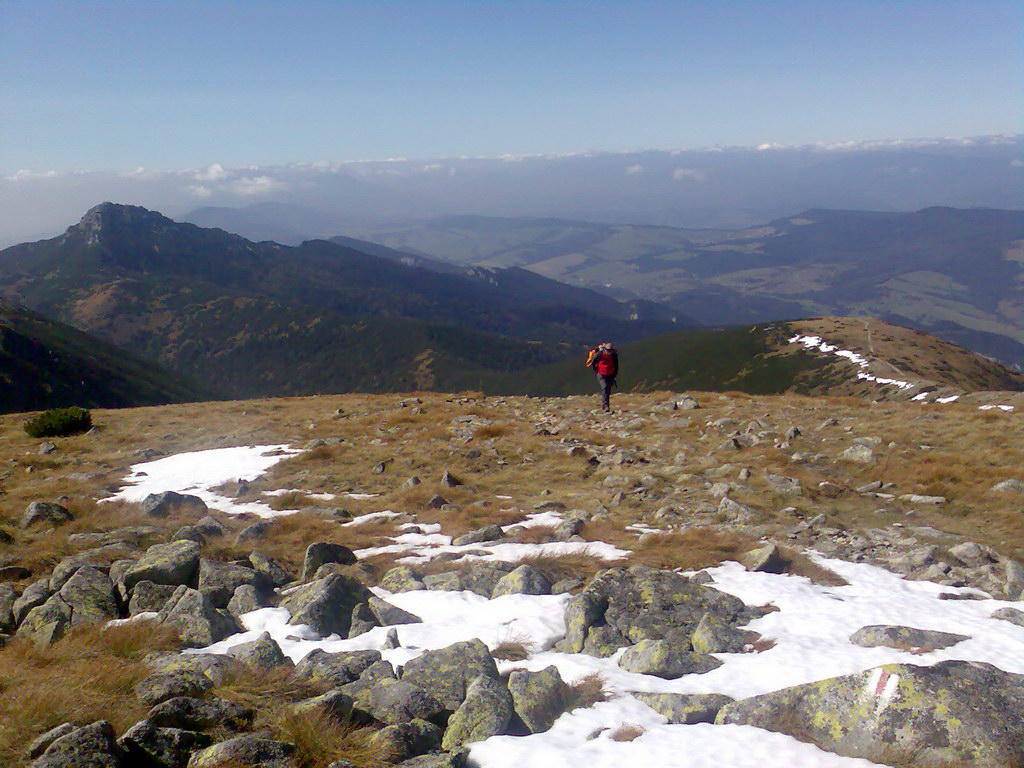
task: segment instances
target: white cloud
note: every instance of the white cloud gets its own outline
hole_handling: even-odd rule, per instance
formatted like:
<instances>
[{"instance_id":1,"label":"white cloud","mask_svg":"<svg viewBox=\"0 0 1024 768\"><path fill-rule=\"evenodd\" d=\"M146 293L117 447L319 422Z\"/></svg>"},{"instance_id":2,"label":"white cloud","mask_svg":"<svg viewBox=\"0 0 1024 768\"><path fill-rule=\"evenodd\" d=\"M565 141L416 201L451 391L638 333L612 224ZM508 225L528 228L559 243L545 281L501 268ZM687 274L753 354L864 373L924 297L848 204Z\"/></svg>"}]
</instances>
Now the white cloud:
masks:
<instances>
[{"instance_id":1,"label":"white cloud","mask_svg":"<svg viewBox=\"0 0 1024 768\"><path fill-rule=\"evenodd\" d=\"M204 185L191 185L188 189L191 194L200 198L209 198L212 194L212 190L208 187Z\"/></svg>"},{"instance_id":2,"label":"white cloud","mask_svg":"<svg viewBox=\"0 0 1024 768\"><path fill-rule=\"evenodd\" d=\"M1010 165L1013 167L1024 167L1024 161L1023 161L1019 159L1014 159L1010 161Z\"/></svg>"},{"instance_id":3,"label":"white cloud","mask_svg":"<svg viewBox=\"0 0 1024 768\"><path fill-rule=\"evenodd\" d=\"M199 181L222 181L228 178L229 174L227 170L219 163L213 163L204 170L195 172L194 178Z\"/></svg>"},{"instance_id":4,"label":"white cloud","mask_svg":"<svg viewBox=\"0 0 1024 768\"><path fill-rule=\"evenodd\" d=\"M707 173L699 169L689 168L677 168L673 170L672 176L673 180L678 181L686 179L692 179L698 181L702 181L706 179Z\"/></svg>"},{"instance_id":5,"label":"white cloud","mask_svg":"<svg viewBox=\"0 0 1024 768\"><path fill-rule=\"evenodd\" d=\"M643 166L638 164L628 166L625 170L626 175L638 175L643 173Z\"/></svg>"},{"instance_id":6,"label":"white cloud","mask_svg":"<svg viewBox=\"0 0 1024 768\"><path fill-rule=\"evenodd\" d=\"M266 194L287 188L286 184L282 182L265 175L252 177L235 179L226 185L226 190L238 195L251 196Z\"/></svg>"},{"instance_id":7,"label":"white cloud","mask_svg":"<svg viewBox=\"0 0 1024 768\"><path fill-rule=\"evenodd\" d=\"M53 170L43 171L35 171L27 169L17 170L14 174L4 177L5 180L12 181L20 181L44 179L53 178L62 175L57 171Z\"/></svg>"}]
</instances>

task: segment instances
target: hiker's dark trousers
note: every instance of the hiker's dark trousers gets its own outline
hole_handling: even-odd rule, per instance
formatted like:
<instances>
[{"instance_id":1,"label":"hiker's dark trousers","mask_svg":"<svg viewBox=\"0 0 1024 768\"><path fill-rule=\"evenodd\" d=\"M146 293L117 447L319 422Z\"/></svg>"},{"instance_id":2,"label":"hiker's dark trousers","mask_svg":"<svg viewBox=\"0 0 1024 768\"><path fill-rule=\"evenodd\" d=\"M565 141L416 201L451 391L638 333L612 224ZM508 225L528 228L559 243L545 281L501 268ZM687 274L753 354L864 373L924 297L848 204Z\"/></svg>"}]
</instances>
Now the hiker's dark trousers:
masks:
<instances>
[{"instance_id":1,"label":"hiker's dark trousers","mask_svg":"<svg viewBox=\"0 0 1024 768\"><path fill-rule=\"evenodd\" d=\"M599 374L597 374L597 377L602 397L602 407L605 411L610 410L610 398L611 390L615 385L615 377Z\"/></svg>"}]
</instances>

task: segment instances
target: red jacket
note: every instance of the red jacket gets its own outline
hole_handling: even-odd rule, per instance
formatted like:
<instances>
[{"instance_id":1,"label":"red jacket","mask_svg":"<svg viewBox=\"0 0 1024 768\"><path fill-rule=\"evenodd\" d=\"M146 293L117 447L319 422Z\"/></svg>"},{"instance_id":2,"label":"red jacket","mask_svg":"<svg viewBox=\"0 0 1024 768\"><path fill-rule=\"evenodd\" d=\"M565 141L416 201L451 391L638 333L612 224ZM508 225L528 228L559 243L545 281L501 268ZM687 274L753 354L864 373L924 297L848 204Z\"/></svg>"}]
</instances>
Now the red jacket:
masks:
<instances>
[{"instance_id":1,"label":"red jacket","mask_svg":"<svg viewBox=\"0 0 1024 768\"><path fill-rule=\"evenodd\" d=\"M600 351L594 358L591 367L600 375L613 377L617 375L618 369L618 359L617 352L614 348Z\"/></svg>"}]
</instances>

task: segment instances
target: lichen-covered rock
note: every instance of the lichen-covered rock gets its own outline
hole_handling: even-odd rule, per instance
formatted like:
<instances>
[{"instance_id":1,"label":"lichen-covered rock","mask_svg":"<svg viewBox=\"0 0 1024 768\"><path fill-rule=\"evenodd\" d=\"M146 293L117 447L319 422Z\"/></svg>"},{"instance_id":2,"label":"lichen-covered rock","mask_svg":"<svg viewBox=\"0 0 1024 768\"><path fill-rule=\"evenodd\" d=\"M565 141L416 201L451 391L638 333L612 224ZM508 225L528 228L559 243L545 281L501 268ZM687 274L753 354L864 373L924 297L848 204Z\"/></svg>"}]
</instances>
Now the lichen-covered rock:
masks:
<instances>
[{"instance_id":1,"label":"lichen-covered rock","mask_svg":"<svg viewBox=\"0 0 1024 768\"><path fill-rule=\"evenodd\" d=\"M155 584L149 581L141 581L134 586L129 604L129 615L133 616L145 612L159 612L174 593L177 587L170 585Z\"/></svg>"},{"instance_id":2,"label":"lichen-covered rock","mask_svg":"<svg viewBox=\"0 0 1024 768\"><path fill-rule=\"evenodd\" d=\"M20 521L20 527L25 528L42 524L56 526L60 526L75 519L73 515L68 509L57 503L35 501L29 504Z\"/></svg>"},{"instance_id":3,"label":"lichen-covered rock","mask_svg":"<svg viewBox=\"0 0 1024 768\"><path fill-rule=\"evenodd\" d=\"M359 603L354 606L352 613L348 637L353 638L380 626L380 622L370 609L367 603Z\"/></svg>"},{"instance_id":4,"label":"lichen-covered rock","mask_svg":"<svg viewBox=\"0 0 1024 768\"><path fill-rule=\"evenodd\" d=\"M750 571L777 574L783 573L786 563L781 551L775 544L770 543L749 552L745 554L741 563Z\"/></svg>"},{"instance_id":5,"label":"lichen-covered rock","mask_svg":"<svg viewBox=\"0 0 1024 768\"><path fill-rule=\"evenodd\" d=\"M433 752L406 760L397 765L396 768L465 768L467 764L467 751L463 749L458 749L450 752Z\"/></svg>"},{"instance_id":6,"label":"lichen-covered rock","mask_svg":"<svg viewBox=\"0 0 1024 768\"><path fill-rule=\"evenodd\" d=\"M144 720L137 723L122 735L118 742L124 753L128 765L137 766L161 766L161 768L184 768L193 752L211 745L214 739L207 734L171 727L158 727Z\"/></svg>"},{"instance_id":7,"label":"lichen-covered rock","mask_svg":"<svg viewBox=\"0 0 1024 768\"><path fill-rule=\"evenodd\" d=\"M540 733L549 730L555 721L566 709L569 692L569 687L562 679L557 667L549 666L543 670L535 672L524 670L513 670L508 678L508 687L513 703L514 710L530 733Z\"/></svg>"},{"instance_id":8,"label":"lichen-covered rock","mask_svg":"<svg viewBox=\"0 0 1024 768\"><path fill-rule=\"evenodd\" d=\"M448 750L504 733L508 727L514 713L512 696L503 681L486 675L480 675L472 681L467 690L465 699L449 719L442 741L442 748Z\"/></svg>"},{"instance_id":9,"label":"lichen-covered rock","mask_svg":"<svg viewBox=\"0 0 1024 768\"><path fill-rule=\"evenodd\" d=\"M713 617L709 614L705 614L698 625L691 634L690 639L691 645L694 651L701 654L722 653L738 653L742 652L746 644L753 641L757 637L756 633L746 630L739 629L731 623Z\"/></svg>"},{"instance_id":10,"label":"lichen-covered rock","mask_svg":"<svg viewBox=\"0 0 1024 768\"><path fill-rule=\"evenodd\" d=\"M284 665L293 666L291 659L285 656L279 645L268 632L263 632L256 640L241 643L230 648L227 652L229 656L261 669L270 669Z\"/></svg>"},{"instance_id":11,"label":"lichen-covered rock","mask_svg":"<svg viewBox=\"0 0 1024 768\"><path fill-rule=\"evenodd\" d=\"M501 527L495 523L475 530L453 539L452 544L457 546L461 546L485 542L496 541L504 537L504 533Z\"/></svg>"},{"instance_id":12,"label":"lichen-covered rock","mask_svg":"<svg viewBox=\"0 0 1024 768\"><path fill-rule=\"evenodd\" d=\"M930 667L894 664L777 691L728 704L720 712L715 722L744 724L784 733L838 754L891 765L912 765L916 768L1002 768L1024 764L1024 676L1007 673L991 665L976 662L944 661Z\"/></svg>"},{"instance_id":13,"label":"lichen-covered rock","mask_svg":"<svg viewBox=\"0 0 1024 768\"><path fill-rule=\"evenodd\" d=\"M137 698L148 706L153 707L168 700L179 697L195 697L213 688L214 684L213 680L203 673L192 670L180 670L174 672L154 674L137 683L134 690Z\"/></svg>"},{"instance_id":14,"label":"lichen-covered rock","mask_svg":"<svg viewBox=\"0 0 1024 768\"><path fill-rule=\"evenodd\" d=\"M228 613L237 620L244 614L257 610L265 606L265 602L261 593L256 590L252 585L244 584L236 588L231 598L228 602L227 609Z\"/></svg>"},{"instance_id":15,"label":"lichen-covered rock","mask_svg":"<svg viewBox=\"0 0 1024 768\"><path fill-rule=\"evenodd\" d=\"M204 594L195 589L179 586L161 609L158 615L159 621L175 628L184 643L189 646L198 647L208 646L240 631L241 628L230 615L215 608Z\"/></svg>"},{"instance_id":16,"label":"lichen-covered rock","mask_svg":"<svg viewBox=\"0 0 1024 768\"><path fill-rule=\"evenodd\" d=\"M16 633L16 637L29 638L37 647L44 647L63 637L71 624L72 614L72 608L58 595L53 595L43 604L31 609L23 621L19 626Z\"/></svg>"},{"instance_id":17,"label":"lichen-covered rock","mask_svg":"<svg viewBox=\"0 0 1024 768\"><path fill-rule=\"evenodd\" d=\"M382 680L372 687L366 700L368 710L376 720L389 724L408 722L414 719L432 720L439 719L443 721L443 715L447 714L445 706L435 698L421 688L404 679L398 680Z\"/></svg>"},{"instance_id":18,"label":"lichen-covered rock","mask_svg":"<svg viewBox=\"0 0 1024 768\"><path fill-rule=\"evenodd\" d=\"M171 697L155 706L147 713L146 720L153 726L201 731L218 726L223 726L233 729L243 728L251 724L255 716L255 710L220 698L203 699L187 696Z\"/></svg>"},{"instance_id":19,"label":"lichen-covered rock","mask_svg":"<svg viewBox=\"0 0 1024 768\"><path fill-rule=\"evenodd\" d=\"M667 639L657 640L645 639L625 651L618 662L621 668L631 672L652 675L666 679L674 679L689 674L702 674L721 666L722 662L711 655L695 653L690 650L688 643L684 644Z\"/></svg>"},{"instance_id":20,"label":"lichen-covered rock","mask_svg":"<svg viewBox=\"0 0 1024 768\"><path fill-rule=\"evenodd\" d=\"M363 711L368 712L370 707L370 699L374 691L378 686L385 685L398 678L390 662L381 660L370 665L362 672L357 680L342 686L340 690L353 699Z\"/></svg>"},{"instance_id":21,"label":"lichen-covered rock","mask_svg":"<svg viewBox=\"0 0 1024 768\"><path fill-rule=\"evenodd\" d=\"M342 686L358 680L364 671L382 658L379 651L367 650L331 653L317 647L298 662L294 674L297 678L328 681L335 686Z\"/></svg>"},{"instance_id":22,"label":"lichen-covered rock","mask_svg":"<svg viewBox=\"0 0 1024 768\"><path fill-rule=\"evenodd\" d=\"M402 679L419 687L436 698L449 710L456 710L466 697L466 692L471 682L479 676L498 678L496 663L482 640L475 638L469 641L456 643L441 649L428 651L408 662L405 666Z\"/></svg>"},{"instance_id":23,"label":"lichen-covered rock","mask_svg":"<svg viewBox=\"0 0 1024 768\"><path fill-rule=\"evenodd\" d=\"M264 575L270 582L273 587L281 587L293 580L291 576L278 564L273 560L259 552L254 550L250 554L248 558L254 570Z\"/></svg>"},{"instance_id":24,"label":"lichen-covered rock","mask_svg":"<svg viewBox=\"0 0 1024 768\"><path fill-rule=\"evenodd\" d=\"M148 663L156 674L174 674L182 672L195 673L206 677L216 686L222 686L232 677L245 671L239 661L224 654L201 653L191 654L170 653L150 659Z\"/></svg>"},{"instance_id":25,"label":"lichen-covered rock","mask_svg":"<svg viewBox=\"0 0 1024 768\"><path fill-rule=\"evenodd\" d=\"M49 577L44 577L30 584L23 592L21 596L16 599L12 605L12 612L15 623L20 624L32 609L45 603L53 593L49 585Z\"/></svg>"},{"instance_id":26,"label":"lichen-covered rock","mask_svg":"<svg viewBox=\"0 0 1024 768\"><path fill-rule=\"evenodd\" d=\"M98 721L89 725L78 728L52 742L42 755L31 764L31 768L129 768L123 752L116 742L114 729L108 721Z\"/></svg>"},{"instance_id":27,"label":"lichen-covered rock","mask_svg":"<svg viewBox=\"0 0 1024 768\"><path fill-rule=\"evenodd\" d=\"M237 768L241 766L251 766L255 768L298 768L299 764L294 756L295 746L291 744L258 737L254 735L243 735L221 742L193 755L188 764L188 768Z\"/></svg>"},{"instance_id":28,"label":"lichen-covered rock","mask_svg":"<svg viewBox=\"0 0 1024 768\"><path fill-rule=\"evenodd\" d=\"M409 566L401 565L393 568L385 573L380 582L380 587L394 593L424 590L425 587L423 583Z\"/></svg>"},{"instance_id":29,"label":"lichen-covered rock","mask_svg":"<svg viewBox=\"0 0 1024 768\"><path fill-rule=\"evenodd\" d=\"M8 582L0 583L0 633L8 632L13 629L15 625L13 607L17 599L17 594L15 590L14 585Z\"/></svg>"},{"instance_id":30,"label":"lichen-covered rock","mask_svg":"<svg viewBox=\"0 0 1024 768\"><path fill-rule=\"evenodd\" d=\"M289 624L307 624L320 635L325 637L331 634L336 634L343 638L347 637L350 629L352 611L356 604L367 602L373 595L364 585L354 578L340 574L336 574L303 586L286 597L280 605L290 612Z\"/></svg>"},{"instance_id":31,"label":"lichen-covered rock","mask_svg":"<svg viewBox=\"0 0 1024 768\"><path fill-rule=\"evenodd\" d=\"M122 582L129 591L140 581L147 580L157 584L184 585L195 585L198 574L200 555L200 546L194 542L185 540L155 545L149 548L146 552L122 577Z\"/></svg>"},{"instance_id":32,"label":"lichen-covered rock","mask_svg":"<svg viewBox=\"0 0 1024 768\"><path fill-rule=\"evenodd\" d=\"M237 565L222 563L201 558L198 580L198 589L205 594L215 608L226 608L236 588L245 585L251 586L259 592L270 591L271 585L267 577L253 569Z\"/></svg>"},{"instance_id":33,"label":"lichen-covered rock","mask_svg":"<svg viewBox=\"0 0 1024 768\"><path fill-rule=\"evenodd\" d=\"M935 650L943 649L968 639L969 636L932 630L920 629L903 626L885 625L870 625L859 629L851 635L850 640L852 644L864 647L889 647L908 651L920 649Z\"/></svg>"},{"instance_id":34,"label":"lichen-covered rock","mask_svg":"<svg viewBox=\"0 0 1024 768\"><path fill-rule=\"evenodd\" d=\"M510 594L543 595L551 594L551 581L542 573L528 564L523 564L499 579L494 588L491 595L492 598Z\"/></svg>"},{"instance_id":35,"label":"lichen-covered rock","mask_svg":"<svg viewBox=\"0 0 1024 768\"><path fill-rule=\"evenodd\" d=\"M143 512L152 517L163 518L173 514L200 515L206 515L208 508L204 501L198 496L187 494L183 494L173 491L168 491L160 493L147 495L140 504Z\"/></svg>"},{"instance_id":36,"label":"lichen-covered rock","mask_svg":"<svg viewBox=\"0 0 1024 768\"><path fill-rule=\"evenodd\" d=\"M734 701L731 697L720 694L693 694L633 692L634 697L668 719L669 723L682 724L713 723L719 711L725 706Z\"/></svg>"},{"instance_id":37,"label":"lichen-covered rock","mask_svg":"<svg viewBox=\"0 0 1024 768\"><path fill-rule=\"evenodd\" d=\"M302 579L306 580L312 577L322 565L330 563L335 563L346 565L357 563L357 559L352 550L343 545L326 542L316 542L308 546L305 554L304 561Z\"/></svg>"},{"instance_id":38,"label":"lichen-covered rock","mask_svg":"<svg viewBox=\"0 0 1024 768\"><path fill-rule=\"evenodd\" d=\"M193 527L203 535L209 538L222 536L226 534L227 530L221 522L212 516L206 515L193 524Z\"/></svg>"},{"instance_id":39,"label":"lichen-covered rock","mask_svg":"<svg viewBox=\"0 0 1024 768\"><path fill-rule=\"evenodd\" d=\"M765 514L750 506L734 500L726 496L721 499L717 508L718 515L725 521L737 524L755 524L764 520Z\"/></svg>"},{"instance_id":40,"label":"lichen-covered rock","mask_svg":"<svg viewBox=\"0 0 1024 768\"><path fill-rule=\"evenodd\" d=\"M856 444L851 446L843 451L838 455L838 460L862 464L873 464L876 459L873 451L869 446Z\"/></svg>"},{"instance_id":41,"label":"lichen-covered rock","mask_svg":"<svg viewBox=\"0 0 1024 768\"><path fill-rule=\"evenodd\" d=\"M368 602L368 607L378 622L379 626L389 626L422 623L422 619L415 615L393 605L377 597L371 597Z\"/></svg>"},{"instance_id":42,"label":"lichen-covered rock","mask_svg":"<svg viewBox=\"0 0 1024 768\"><path fill-rule=\"evenodd\" d=\"M384 727L372 735L371 744L381 754L393 762L399 762L439 749L443 731L436 725L421 719L414 719L406 723L398 723Z\"/></svg>"},{"instance_id":43,"label":"lichen-covered rock","mask_svg":"<svg viewBox=\"0 0 1024 768\"><path fill-rule=\"evenodd\" d=\"M118 608L113 584L107 575L92 567L79 568L60 589L59 595L71 610L71 626L104 622L119 617Z\"/></svg>"},{"instance_id":44,"label":"lichen-covered rock","mask_svg":"<svg viewBox=\"0 0 1024 768\"><path fill-rule=\"evenodd\" d=\"M69 722L66 722L49 730L38 736L30 743L26 750L26 753L29 759L35 759L45 752L54 741L77 730L82 727Z\"/></svg>"},{"instance_id":45,"label":"lichen-covered rock","mask_svg":"<svg viewBox=\"0 0 1024 768\"><path fill-rule=\"evenodd\" d=\"M992 618L1008 621L1019 626L1024 627L1024 611L1010 607L1006 607L995 610L992 614Z\"/></svg>"},{"instance_id":46,"label":"lichen-covered rock","mask_svg":"<svg viewBox=\"0 0 1024 768\"><path fill-rule=\"evenodd\" d=\"M619 632L615 627L609 625L591 626L587 632L586 639L582 649L582 653L598 658L607 658L615 654L620 648L630 645L630 641Z\"/></svg>"},{"instance_id":47,"label":"lichen-covered rock","mask_svg":"<svg viewBox=\"0 0 1024 768\"><path fill-rule=\"evenodd\" d=\"M483 597L490 598L498 581L507 574L515 570L516 566L512 563L497 561L474 560L463 564L459 576L461 589L471 591Z\"/></svg>"},{"instance_id":48,"label":"lichen-covered rock","mask_svg":"<svg viewBox=\"0 0 1024 768\"><path fill-rule=\"evenodd\" d=\"M292 706L292 712L300 716L313 710L329 715L342 722L346 722L352 718L354 709L354 699L340 690L336 689L314 697L300 701Z\"/></svg>"},{"instance_id":49,"label":"lichen-covered rock","mask_svg":"<svg viewBox=\"0 0 1024 768\"><path fill-rule=\"evenodd\" d=\"M423 577L422 583L425 589L432 591L460 591L463 589L461 576L460 572L454 571L435 574L429 574Z\"/></svg>"}]
</instances>

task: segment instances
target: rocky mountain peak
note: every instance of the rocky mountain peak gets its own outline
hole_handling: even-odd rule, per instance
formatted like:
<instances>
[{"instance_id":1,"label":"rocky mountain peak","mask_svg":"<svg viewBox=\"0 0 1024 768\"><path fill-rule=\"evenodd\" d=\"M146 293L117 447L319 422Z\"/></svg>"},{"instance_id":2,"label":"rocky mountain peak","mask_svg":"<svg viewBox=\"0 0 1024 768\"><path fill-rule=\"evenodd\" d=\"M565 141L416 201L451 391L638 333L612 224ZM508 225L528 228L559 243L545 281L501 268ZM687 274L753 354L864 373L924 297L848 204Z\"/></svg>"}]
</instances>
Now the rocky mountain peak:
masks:
<instances>
[{"instance_id":1,"label":"rocky mountain peak","mask_svg":"<svg viewBox=\"0 0 1024 768\"><path fill-rule=\"evenodd\" d=\"M84 236L88 245L102 245L105 234L117 232L136 232L147 229L154 230L162 229L175 223L158 213L139 206L112 203L108 201L99 204L89 209L78 223L67 230L67 235L78 234Z\"/></svg>"}]
</instances>

